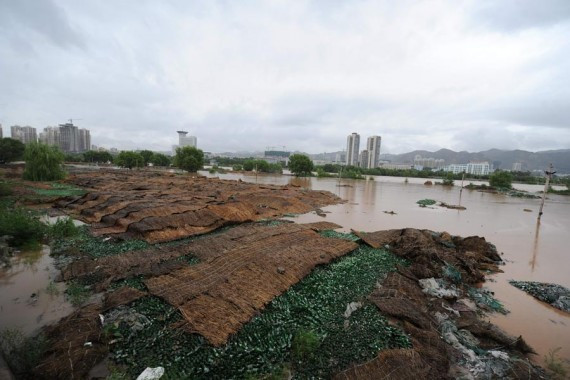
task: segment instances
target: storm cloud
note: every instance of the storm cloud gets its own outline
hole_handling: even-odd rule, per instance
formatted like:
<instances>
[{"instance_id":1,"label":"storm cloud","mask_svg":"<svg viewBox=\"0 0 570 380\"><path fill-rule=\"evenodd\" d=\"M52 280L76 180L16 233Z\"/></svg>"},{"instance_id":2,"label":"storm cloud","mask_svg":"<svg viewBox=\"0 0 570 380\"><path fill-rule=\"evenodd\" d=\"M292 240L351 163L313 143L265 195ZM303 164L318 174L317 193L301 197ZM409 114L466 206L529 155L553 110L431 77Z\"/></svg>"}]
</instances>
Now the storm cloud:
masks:
<instances>
[{"instance_id":1,"label":"storm cloud","mask_svg":"<svg viewBox=\"0 0 570 380\"><path fill-rule=\"evenodd\" d=\"M124 149L146 148L168 151L177 138L175 131L182 128L197 136L200 149L214 152L263 150L268 145L314 153L343 149L348 133L359 132L363 138L377 133L383 137L383 152L398 153L415 149L483 150L492 148L536 150L570 148L570 2L566 0L527 1L340 1L146 1L0 0L0 119L6 136L10 124L31 125L39 129L75 118L78 125L91 129L93 144Z\"/></svg>"}]
</instances>

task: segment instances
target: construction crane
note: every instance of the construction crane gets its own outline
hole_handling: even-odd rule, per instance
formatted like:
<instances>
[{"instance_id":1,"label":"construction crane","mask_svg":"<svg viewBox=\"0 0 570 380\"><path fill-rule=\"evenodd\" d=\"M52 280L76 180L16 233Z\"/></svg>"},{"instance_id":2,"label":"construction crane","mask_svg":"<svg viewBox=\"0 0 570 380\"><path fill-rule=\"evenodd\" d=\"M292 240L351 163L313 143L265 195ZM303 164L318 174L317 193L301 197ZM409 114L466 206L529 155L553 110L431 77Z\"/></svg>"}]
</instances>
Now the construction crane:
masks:
<instances>
[{"instance_id":1,"label":"construction crane","mask_svg":"<svg viewBox=\"0 0 570 380\"><path fill-rule=\"evenodd\" d=\"M69 121L69 123L73 125L73 120L82 120L84 119L78 118L74 118L76 119L71 118L67 120Z\"/></svg>"}]
</instances>

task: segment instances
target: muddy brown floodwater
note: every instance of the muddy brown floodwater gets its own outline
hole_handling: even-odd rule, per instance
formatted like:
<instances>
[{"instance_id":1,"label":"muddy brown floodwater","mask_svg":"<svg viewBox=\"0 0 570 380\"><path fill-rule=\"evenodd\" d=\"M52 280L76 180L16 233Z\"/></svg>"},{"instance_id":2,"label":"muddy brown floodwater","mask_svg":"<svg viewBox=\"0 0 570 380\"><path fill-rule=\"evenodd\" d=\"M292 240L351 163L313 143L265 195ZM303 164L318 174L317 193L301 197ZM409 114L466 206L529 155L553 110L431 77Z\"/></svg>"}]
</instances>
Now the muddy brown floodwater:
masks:
<instances>
[{"instance_id":1,"label":"muddy brown floodwater","mask_svg":"<svg viewBox=\"0 0 570 380\"><path fill-rule=\"evenodd\" d=\"M292 184L315 190L329 190L348 202L323 208L326 218L311 213L291 219L301 223L325 220L339 224L347 231L351 229L370 232L380 230L410 227L440 231L462 236L479 235L496 245L507 264L500 268L505 272L490 276L485 284L510 311L508 315L495 314L489 316L490 320L512 335L521 335L537 351L536 362L542 363L545 355L554 348L561 347L560 355L570 360L570 315L537 300L509 284L510 279L532 281L553 282L570 288L570 226L570 197L549 195L545 205L542 221L537 225L537 216L541 199L523 199L465 189L460 193L460 187L425 186L425 179L409 178L406 184L404 178L390 177L376 177L372 180L341 180L330 178L296 178L288 176L253 175L235 174L215 175L225 179L241 179L245 181L272 184ZM421 209L415 202L425 198L465 206L467 210L453 210L435 206ZM514 184L515 189L529 191L541 191L543 186ZM395 211L394 215L383 212Z\"/></svg>"},{"instance_id":2,"label":"muddy brown floodwater","mask_svg":"<svg viewBox=\"0 0 570 380\"><path fill-rule=\"evenodd\" d=\"M64 287L62 283L52 283L58 272L54 265L53 260L49 255L50 247L44 245L41 249L34 251L28 251L17 253L10 259L11 267L0 270L0 328L17 329L28 336L44 325L54 322L67 315L72 311L72 306L64 300Z\"/></svg>"}]
</instances>

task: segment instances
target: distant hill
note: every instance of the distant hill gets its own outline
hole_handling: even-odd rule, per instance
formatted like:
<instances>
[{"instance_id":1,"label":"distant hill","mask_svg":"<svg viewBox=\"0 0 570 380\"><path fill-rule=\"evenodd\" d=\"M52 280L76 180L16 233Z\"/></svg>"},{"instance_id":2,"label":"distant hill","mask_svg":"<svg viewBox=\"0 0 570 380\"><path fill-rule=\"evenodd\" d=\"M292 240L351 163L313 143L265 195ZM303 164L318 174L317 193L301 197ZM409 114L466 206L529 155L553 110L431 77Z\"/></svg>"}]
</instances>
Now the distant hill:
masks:
<instances>
[{"instance_id":1,"label":"distant hill","mask_svg":"<svg viewBox=\"0 0 570 380\"><path fill-rule=\"evenodd\" d=\"M408 163L412 163L416 155L420 155L423 157L432 157L445 160L446 164L461 163L467 163L471 161L488 161L492 163L496 169L512 169L513 163L518 162L522 163L523 170L545 170L551 162L558 173L570 174L570 149L554 150L532 152L521 150L506 150L492 149L485 151L472 153L464 151L457 152L447 149L441 149L434 152L419 150L407 153L395 155L391 154L382 154L381 159L395 162Z\"/></svg>"}]
</instances>

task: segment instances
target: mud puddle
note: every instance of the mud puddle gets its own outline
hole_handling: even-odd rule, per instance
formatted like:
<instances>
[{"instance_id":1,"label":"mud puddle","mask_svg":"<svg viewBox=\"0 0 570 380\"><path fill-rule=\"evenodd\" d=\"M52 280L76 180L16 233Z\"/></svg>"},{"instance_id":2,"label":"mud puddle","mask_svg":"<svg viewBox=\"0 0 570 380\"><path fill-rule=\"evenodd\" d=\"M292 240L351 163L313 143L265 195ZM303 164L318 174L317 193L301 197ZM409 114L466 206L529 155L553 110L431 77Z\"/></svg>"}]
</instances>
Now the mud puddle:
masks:
<instances>
[{"instance_id":1,"label":"mud puddle","mask_svg":"<svg viewBox=\"0 0 570 380\"><path fill-rule=\"evenodd\" d=\"M65 301L64 292L65 286L61 283L52 283L59 271L55 268L53 258L49 257L50 246L44 245L41 249L34 251L26 251L15 254L10 261L11 266L0 270L0 326L4 329L17 329L26 335L31 335L41 327L54 322L71 313L73 307Z\"/></svg>"}]
</instances>

